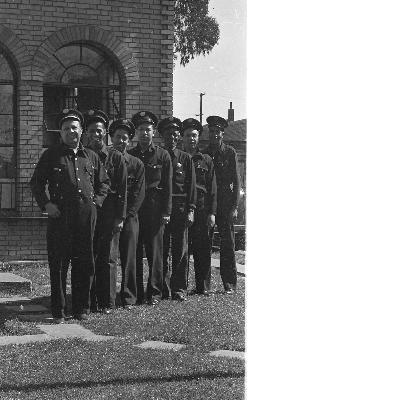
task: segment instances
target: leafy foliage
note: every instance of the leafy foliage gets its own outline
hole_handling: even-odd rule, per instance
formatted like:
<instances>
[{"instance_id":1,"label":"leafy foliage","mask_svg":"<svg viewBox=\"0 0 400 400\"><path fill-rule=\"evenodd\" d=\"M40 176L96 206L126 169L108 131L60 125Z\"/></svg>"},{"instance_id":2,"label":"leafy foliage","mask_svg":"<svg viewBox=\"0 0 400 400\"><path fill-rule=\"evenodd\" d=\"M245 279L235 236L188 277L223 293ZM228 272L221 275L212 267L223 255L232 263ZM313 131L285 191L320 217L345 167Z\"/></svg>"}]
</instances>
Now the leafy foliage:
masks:
<instances>
[{"instance_id":1,"label":"leafy foliage","mask_svg":"<svg viewBox=\"0 0 400 400\"><path fill-rule=\"evenodd\" d=\"M219 25L215 18L208 15L208 10L209 0L175 0L175 7L174 36L174 54L175 59L180 55L180 64L184 66L192 59L201 54L205 55L210 53L213 48L218 42L220 35Z\"/></svg>"}]
</instances>

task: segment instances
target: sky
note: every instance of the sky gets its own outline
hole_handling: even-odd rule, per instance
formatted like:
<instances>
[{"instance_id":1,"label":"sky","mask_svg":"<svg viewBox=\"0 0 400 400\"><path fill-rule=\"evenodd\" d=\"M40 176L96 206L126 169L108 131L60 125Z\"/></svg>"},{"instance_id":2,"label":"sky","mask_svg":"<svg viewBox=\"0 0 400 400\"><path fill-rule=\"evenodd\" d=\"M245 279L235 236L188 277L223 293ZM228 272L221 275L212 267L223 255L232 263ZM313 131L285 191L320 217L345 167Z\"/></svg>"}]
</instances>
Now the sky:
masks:
<instances>
[{"instance_id":1,"label":"sky","mask_svg":"<svg viewBox=\"0 0 400 400\"><path fill-rule=\"evenodd\" d=\"M199 56L192 60L183 68L177 59L174 70L173 114L182 120L192 117L199 119L200 105L200 92L206 93L203 97L203 125L208 115L218 115L227 119L231 101L234 112L234 120L247 119L246 108L246 29L247 25L246 0L210 0L209 7L210 15L216 18L220 27L220 40L208 56Z\"/></svg>"}]
</instances>

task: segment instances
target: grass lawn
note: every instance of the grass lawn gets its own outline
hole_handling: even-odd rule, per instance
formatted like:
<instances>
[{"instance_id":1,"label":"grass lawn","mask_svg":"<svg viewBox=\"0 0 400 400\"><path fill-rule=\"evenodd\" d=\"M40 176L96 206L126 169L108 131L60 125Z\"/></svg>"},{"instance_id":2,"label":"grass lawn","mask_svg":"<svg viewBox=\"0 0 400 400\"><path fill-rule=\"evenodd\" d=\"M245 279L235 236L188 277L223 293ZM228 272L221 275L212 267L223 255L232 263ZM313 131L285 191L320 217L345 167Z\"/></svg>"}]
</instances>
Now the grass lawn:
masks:
<instances>
[{"instance_id":1,"label":"grass lawn","mask_svg":"<svg viewBox=\"0 0 400 400\"><path fill-rule=\"evenodd\" d=\"M194 295L188 296L188 301L183 303L166 300L154 308L144 305L137 306L131 311L117 309L112 315L91 314L89 320L78 322L96 334L116 336L117 338L102 342L87 342L80 339L56 340L51 342L4 346L0 346L0 399L107 399L111 398L134 399L244 399L244 382L245 364L243 360L209 356L208 352L219 349L245 351L245 279L238 278L238 292L232 296L224 295L219 270L212 269L213 295L208 297ZM32 280L33 288L31 304L42 304L50 309L48 265L37 264L10 266L9 271ZM41 333L33 323L21 322L0 307L0 335L13 335ZM148 340L155 340L186 345L185 350L175 351L142 349L132 346ZM189 289L194 288L194 274L192 264L189 275ZM75 319L66 323L77 323Z\"/></svg>"}]
</instances>

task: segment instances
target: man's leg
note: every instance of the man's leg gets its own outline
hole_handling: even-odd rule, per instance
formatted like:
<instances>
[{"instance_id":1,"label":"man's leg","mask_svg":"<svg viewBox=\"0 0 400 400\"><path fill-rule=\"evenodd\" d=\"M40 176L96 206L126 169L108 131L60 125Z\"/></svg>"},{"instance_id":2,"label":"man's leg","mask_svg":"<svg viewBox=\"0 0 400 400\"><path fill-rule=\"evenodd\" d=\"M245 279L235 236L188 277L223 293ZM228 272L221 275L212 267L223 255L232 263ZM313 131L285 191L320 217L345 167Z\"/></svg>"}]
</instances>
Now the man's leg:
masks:
<instances>
[{"instance_id":1,"label":"man's leg","mask_svg":"<svg viewBox=\"0 0 400 400\"><path fill-rule=\"evenodd\" d=\"M196 288L197 292L202 293L202 292L211 290L211 261L212 245L210 230L207 226L207 215L202 209L198 212L195 212L194 222L191 228L189 228L192 234L193 240L193 252Z\"/></svg>"},{"instance_id":2,"label":"man's leg","mask_svg":"<svg viewBox=\"0 0 400 400\"><path fill-rule=\"evenodd\" d=\"M227 216L219 214L217 214L216 218L216 222L220 236L220 272L222 281L224 286L224 290L236 290L237 278L237 274L235 256L234 224L229 221Z\"/></svg>"},{"instance_id":3,"label":"man's leg","mask_svg":"<svg viewBox=\"0 0 400 400\"><path fill-rule=\"evenodd\" d=\"M92 283L94 272L93 238L97 212L96 207L90 200L86 202L79 200L79 213L76 220L76 228L74 234L74 254L71 259L71 284L72 288L73 314L88 314L90 307L90 288Z\"/></svg>"},{"instance_id":4,"label":"man's leg","mask_svg":"<svg viewBox=\"0 0 400 400\"><path fill-rule=\"evenodd\" d=\"M123 229L120 234L119 244L122 275L120 298L123 306L136 304L138 297L138 290L136 278L137 271L136 268L136 252L138 240L139 226L138 215L133 216L128 216L125 221ZM143 291L143 272L142 274L142 293Z\"/></svg>"},{"instance_id":5,"label":"man's leg","mask_svg":"<svg viewBox=\"0 0 400 400\"><path fill-rule=\"evenodd\" d=\"M170 256L171 240L171 222L164 227L163 240L163 285L163 293L162 298L167 299L171 297L171 284L170 282L171 278L171 274L172 268Z\"/></svg>"},{"instance_id":6,"label":"man's leg","mask_svg":"<svg viewBox=\"0 0 400 400\"><path fill-rule=\"evenodd\" d=\"M188 275L188 229L185 225L186 212L180 212L171 214L171 221L172 243L171 249L172 257L172 269L171 282L172 296L181 295L186 296Z\"/></svg>"},{"instance_id":7,"label":"man's leg","mask_svg":"<svg viewBox=\"0 0 400 400\"><path fill-rule=\"evenodd\" d=\"M116 205L113 197L104 201L103 206L99 212L96 225L96 229L99 233L99 240L97 256L95 260L96 294L99 309L111 309L115 308L117 277L117 260L119 235L113 233Z\"/></svg>"}]
</instances>

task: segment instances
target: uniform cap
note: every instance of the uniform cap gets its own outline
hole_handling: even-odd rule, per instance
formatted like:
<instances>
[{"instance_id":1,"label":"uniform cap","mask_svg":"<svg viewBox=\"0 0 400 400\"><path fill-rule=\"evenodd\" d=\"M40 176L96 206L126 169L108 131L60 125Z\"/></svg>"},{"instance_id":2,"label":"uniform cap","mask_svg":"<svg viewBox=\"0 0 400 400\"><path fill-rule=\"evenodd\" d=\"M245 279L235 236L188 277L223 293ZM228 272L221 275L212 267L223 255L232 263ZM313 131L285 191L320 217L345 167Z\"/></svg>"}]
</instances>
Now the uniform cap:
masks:
<instances>
[{"instance_id":1,"label":"uniform cap","mask_svg":"<svg viewBox=\"0 0 400 400\"><path fill-rule=\"evenodd\" d=\"M158 131L159 131L161 135L167 128L172 127L176 128L180 132L182 128L182 124L181 120L175 117L171 116L161 120L158 126Z\"/></svg>"},{"instance_id":2,"label":"uniform cap","mask_svg":"<svg viewBox=\"0 0 400 400\"><path fill-rule=\"evenodd\" d=\"M206 120L209 126L216 126L223 130L227 127L228 127L228 123L224 118L217 116L209 116Z\"/></svg>"},{"instance_id":3,"label":"uniform cap","mask_svg":"<svg viewBox=\"0 0 400 400\"><path fill-rule=\"evenodd\" d=\"M117 119L112 122L109 128L109 134L112 138L117 128L123 127L127 129L129 133L129 138L131 141L134 136L135 132L135 128L133 124L130 120L121 118Z\"/></svg>"},{"instance_id":4,"label":"uniform cap","mask_svg":"<svg viewBox=\"0 0 400 400\"><path fill-rule=\"evenodd\" d=\"M141 111L133 115L131 120L135 127L136 128L138 127L140 123L146 122L150 123L154 125L154 127L157 127L158 121L157 117L152 112L148 111Z\"/></svg>"},{"instance_id":5,"label":"uniform cap","mask_svg":"<svg viewBox=\"0 0 400 400\"><path fill-rule=\"evenodd\" d=\"M73 108L69 109L65 109L60 112L57 117L57 124L60 129L63 122L67 119L71 119L78 120L82 127L84 121L83 116L79 111Z\"/></svg>"},{"instance_id":6,"label":"uniform cap","mask_svg":"<svg viewBox=\"0 0 400 400\"><path fill-rule=\"evenodd\" d=\"M107 115L107 114L100 110L94 110L92 109L87 112L84 117L85 121L85 129L87 129L89 125L93 122L103 122L106 130L108 129L109 123L109 119Z\"/></svg>"},{"instance_id":7,"label":"uniform cap","mask_svg":"<svg viewBox=\"0 0 400 400\"><path fill-rule=\"evenodd\" d=\"M203 128L200 122L196 119L192 118L188 118L182 122L182 134L187 129L191 127L192 127L199 131L199 135L201 135L203 131Z\"/></svg>"}]
</instances>

